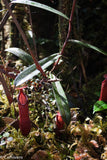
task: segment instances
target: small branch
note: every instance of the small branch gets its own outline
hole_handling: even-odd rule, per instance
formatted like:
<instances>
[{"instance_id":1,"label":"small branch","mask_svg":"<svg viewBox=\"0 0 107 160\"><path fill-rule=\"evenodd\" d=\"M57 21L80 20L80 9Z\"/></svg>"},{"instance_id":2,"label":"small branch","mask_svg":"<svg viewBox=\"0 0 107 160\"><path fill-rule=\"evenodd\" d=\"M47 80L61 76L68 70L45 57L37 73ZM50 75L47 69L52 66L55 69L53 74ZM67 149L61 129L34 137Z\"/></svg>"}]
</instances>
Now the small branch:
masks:
<instances>
[{"instance_id":1,"label":"small branch","mask_svg":"<svg viewBox=\"0 0 107 160\"><path fill-rule=\"evenodd\" d=\"M38 57L37 54L37 49L36 45L35 38L33 30L32 18L31 14L31 10L30 6L28 6L29 14L29 19L30 23L33 36L32 38L33 38L34 52L35 50L36 59Z\"/></svg>"},{"instance_id":2,"label":"small branch","mask_svg":"<svg viewBox=\"0 0 107 160\"><path fill-rule=\"evenodd\" d=\"M67 43L70 36L71 30L72 28L71 27L73 19L74 12L76 3L76 0L73 0L73 3L70 17L69 21L68 32L64 43L61 51L61 52L58 54L63 55L64 51L65 48ZM55 63L51 71L53 71L58 63L61 57L59 57L57 61Z\"/></svg>"},{"instance_id":3,"label":"small branch","mask_svg":"<svg viewBox=\"0 0 107 160\"><path fill-rule=\"evenodd\" d=\"M26 45L29 50L30 53L37 68L45 78L46 76L46 74L45 73L36 59L35 56L32 51L27 40L26 36L23 31L21 27L20 26L20 25L17 20L15 16L12 12L11 8L10 8L8 3L7 0L3 0L4 3L9 11L10 15L12 16L13 20L19 31Z\"/></svg>"},{"instance_id":4,"label":"small branch","mask_svg":"<svg viewBox=\"0 0 107 160\"><path fill-rule=\"evenodd\" d=\"M7 72L13 72L18 74L19 72L20 71L16 69L8 66L5 67L3 63L3 65L0 64L0 69L2 69L6 71Z\"/></svg>"},{"instance_id":5,"label":"small branch","mask_svg":"<svg viewBox=\"0 0 107 160\"><path fill-rule=\"evenodd\" d=\"M2 73L0 71L0 82L1 82L4 89L6 95L9 102L10 105L13 101L13 97L11 93L10 89L9 89L7 84Z\"/></svg>"},{"instance_id":6,"label":"small branch","mask_svg":"<svg viewBox=\"0 0 107 160\"><path fill-rule=\"evenodd\" d=\"M83 61L82 57L80 52L79 51L80 63L82 71L85 81L86 83L87 81L87 79L85 67Z\"/></svg>"},{"instance_id":7,"label":"small branch","mask_svg":"<svg viewBox=\"0 0 107 160\"><path fill-rule=\"evenodd\" d=\"M0 32L6 23L9 17L10 16L9 11L7 11L1 21L0 26ZM11 4L10 6L11 10L13 10L15 6L15 4Z\"/></svg>"},{"instance_id":8,"label":"small branch","mask_svg":"<svg viewBox=\"0 0 107 160\"><path fill-rule=\"evenodd\" d=\"M15 73L10 73L0 68L0 73L2 73L6 75L6 76L10 78L15 79L17 75L13 74Z\"/></svg>"}]
</instances>

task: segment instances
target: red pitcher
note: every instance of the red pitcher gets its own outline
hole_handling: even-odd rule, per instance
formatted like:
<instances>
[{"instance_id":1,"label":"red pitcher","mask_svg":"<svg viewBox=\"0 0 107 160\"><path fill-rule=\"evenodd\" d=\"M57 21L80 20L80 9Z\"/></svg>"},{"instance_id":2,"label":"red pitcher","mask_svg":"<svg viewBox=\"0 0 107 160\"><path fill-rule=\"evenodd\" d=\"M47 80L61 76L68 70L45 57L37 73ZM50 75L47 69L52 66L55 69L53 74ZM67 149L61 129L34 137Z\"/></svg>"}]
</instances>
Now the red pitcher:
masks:
<instances>
[{"instance_id":1,"label":"red pitcher","mask_svg":"<svg viewBox=\"0 0 107 160\"><path fill-rule=\"evenodd\" d=\"M21 132L23 136L27 136L29 134L31 127L31 123L29 117L28 101L28 99L24 92L23 93L23 88L20 88L20 93L19 91L18 99L19 113L19 125Z\"/></svg>"}]
</instances>

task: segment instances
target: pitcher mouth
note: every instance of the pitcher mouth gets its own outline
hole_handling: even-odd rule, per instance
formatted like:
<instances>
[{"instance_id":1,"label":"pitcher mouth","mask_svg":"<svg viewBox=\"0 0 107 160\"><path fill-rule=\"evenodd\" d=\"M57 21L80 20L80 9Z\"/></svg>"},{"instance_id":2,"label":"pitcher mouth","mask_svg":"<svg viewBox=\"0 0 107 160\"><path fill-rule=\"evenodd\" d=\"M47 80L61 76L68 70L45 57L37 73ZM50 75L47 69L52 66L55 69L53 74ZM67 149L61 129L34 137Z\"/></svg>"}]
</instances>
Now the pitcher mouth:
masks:
<instances>
[{"instance_id":1,"label":"pitcher mouth","mask_svg":"<svg viewBox=\"0 0 107 160\"><path fill-rule=\"evenodd\" d=\"M19 105L25 106L28 102L28 99L26 95L24 95L26 100L26 102L25 103L21 103L19 99L20 95L19 95L17 100Z\"/></svg>"},{"instance_id":2,"label":"pitcher mouth","mask_svg":"<svg viewBox=\"0 0 107 160\"><path fill-rule=\"evenodd\" d=\"M23 99L24 98L25 103L22 103L20 100L20 96L21 96L19 92L19 94L17 100L19 105L25 106L28 102L28 99L27 94L26 96L23 92ZM22 93L23 91L21 87L20 91L21 92L22 90Z\"/></svg>"}]
</instances>

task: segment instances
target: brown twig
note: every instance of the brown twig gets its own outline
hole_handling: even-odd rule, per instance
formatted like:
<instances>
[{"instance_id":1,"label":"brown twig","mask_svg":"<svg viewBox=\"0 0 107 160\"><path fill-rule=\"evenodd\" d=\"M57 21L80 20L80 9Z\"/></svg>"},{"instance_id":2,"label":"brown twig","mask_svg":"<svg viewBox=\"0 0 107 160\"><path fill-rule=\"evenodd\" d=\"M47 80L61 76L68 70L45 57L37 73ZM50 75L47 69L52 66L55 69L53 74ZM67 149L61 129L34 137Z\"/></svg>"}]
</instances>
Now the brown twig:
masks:
<instances>
[{"instance_id":1,"label":"brown twig","mask_svg":"<svg viewBox=\"0 0 107 160\"><path fill-rule=\"evenodd\" d=\"M81 58L81 53L79 52L80 59L80 63L83 75L83 76L85 80L86 83L87 81L87 79L85 67L83 61L82 56Z\"/></svg>"},{"instance_id":2,"label":"brown twig","mask_svg":"<svg viewBox=\"0 0 107 160\"><path fill-rule=\"evenodd\" d=\"M64 43L61 51L61 52L58 54L63 55L64 51L65 48L67 43L70 36L71 30L72 28L71 27L73 19L74 12L76 3L76 0L73 0L73 3L70 17L69 21L68 32ZM61 57L60 56L56 62L55 62L53 67L51 71L53 71L58 63Z\"/></svg>"},{"instance_id":3,"label":"brown twig","mask_svg":"<svg viewBox=\"0 0 107 160\"><path fill-rule=\"evenodd\" d=\"M34 52L35 50L36 59L38 57L37 54L37 49L36 45L35 38L34 34L33 29L32 19L30 6L28 6L29 14L29 19L30 23L33 36L32 38L33 38Z\"/></svg>"},{"instance_id":4,"label":"brown twig","mask_svg":"<svg viewBox=\"0 0 107 160\"><path fill-rule=\"evenodd\" d=\"M2 65L0 65L0 69L2 69L8 72L13 72L18 74L19 72L20 74L19 70L16 69L12 67L6 66L5 68L4 64Z\"/></svg>"},{"instance_id":5,"label":"brown twig","mask_svg":"<svg viewBox=\"0 0 107 160\"><path fill-rule=\"evenodd\" d=\"M9 17L10 16L9 11L7 11L1 21L0 26L0 32L6 23ZM11 10L13 10L15 6L15 4L11 4L10 6Z\"/></svg>"},{"instance_id":6,"label":"brown twig","mask_svg":"<svg viewBox=\"0 0 107 160\"><path fill-rule=\"evenodd\" d=\"M10 72L6 71L5 70L0 68L0 73L2 73L6 75L6 76L10 78L15 79L17 75L13 74L15 73L8 73Z\"/></svg>"},{"instance_id":7,"label":"brown twig","mask_svg":"<svg viewBox=\"0 0 107 160\"><path fill-rule=\"evenodd\" d=\"M0 80L4 89L6 95L9 102L10 105L13 101L13 98L11 93L6 82L2 73L0 73Z\"/></svg>"},{"instance_id":8,"label":"brown twig","mask_svg":"<svg viewBox=\"0 0 107 160\"><path fill-rule=\"evenodd\" d=\"M14 74L10 74L9 71L6 70L6 67L4 59L1 54L1 51L0 53L0 57L3 64L4 65L0 65L0 80L4 89L5 92L8 100L10 104L12 103L13 99L13 92L12 88L10 84L9 77L11 78L15 78L15 75ZM7 90L6 88L7 86Z\"/></svg>"},{"instance_id":9,"label":"brown twig","mask_svg":"<svg viewBox=\"0 0 107 160\"><path fill-rule=\"evenodd\" d=\"M46 74L45 73L36 59L35 55L33 53L27 40L26 36L23 31L21 27L20 26L20 25L15 16L12 12L12 11L7 1L8 0L3 0L3 1L5 5L9 11L10 15L12 16L13 20L21 35L26 45L29 50L30 53L37 68L45 78L46 76Z\"/></svg>"}]
</instances>

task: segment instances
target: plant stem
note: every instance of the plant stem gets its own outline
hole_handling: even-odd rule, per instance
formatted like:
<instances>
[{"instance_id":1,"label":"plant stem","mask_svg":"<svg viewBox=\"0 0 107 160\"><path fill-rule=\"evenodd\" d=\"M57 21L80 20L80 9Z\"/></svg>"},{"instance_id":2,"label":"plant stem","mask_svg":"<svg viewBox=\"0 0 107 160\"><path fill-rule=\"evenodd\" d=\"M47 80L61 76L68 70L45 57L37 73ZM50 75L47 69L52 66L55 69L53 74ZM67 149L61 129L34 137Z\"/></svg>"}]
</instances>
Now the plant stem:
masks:
<instances>
[{"instance_id":1,"label":"plant stem","mask_svg":"<svg viewBox=\"0 0 107 160\"><path fill-rule=\"evenodd\" d=\"M29 5L28 7L29 15L29 19L31 27L33 38L32 36L33 40L34 50L35 51L36 59L38 58L37 52L36 41L35 43L35 38L33 30L32 18L31 13L31 9Z\"/></svg>"},{"instance_id":2,"label":"plant stem","mask_svg":"<svg viewBox=\"0 0 107 160\"><path fill-rule=\"evenodd\" d=\"M76 3L76 0L73 0L73 3L70 17L69 21L68 32L64 43L60 53L58 54L63 55L65 47L66 47L68 40L69 39L72 27L71 27L73 19L74 12ZM58 63L61 57L59 57L57 61L55 63L51 71L53 71Z\"/></svg>"},{"instance_id":3,"label":"plant stem","mask_svg":"<svg viewBox=\"0 0 107 160\"><path fill-rule=\"evenodd\" d=\"M5 79L2 73L0 73L0 82L1 82L4 89L6 95L10 105L13 101L13 97L10 89L8 86L8 84L7 84Z\"/></svg>"},{"instance_id":4,"label":"plant stem","mask_svg":"<svg viewBox=\"0 0 107 160\"><path fill-rule=\"evenodd\" d=\"M7 21L10 15L8 10L2 19L0 25L0 32L2 30ZM11 10L13 10L15 6L15 4L11 4L10 6Z\"/></svg>"},{"instance_id":5,"label":"plant stem","mask_svg":"<svg viewBox=\"0 0 107 160\"><path fill-rule=\"evenodd\" d=\"M20 26L20 25L17 20L15 16L12 12L11 8L10 8L8 3L7 0L3 0L4 3L9 11L10 15L12 16L13 20L19 31L26 45L29 50L30 53L37 68L45 78L46 76L46 74L45 73L36 59L36 58L31 49L27 40L26 36L23 31L21 27Z\"/></svg>"}]
</instances>

